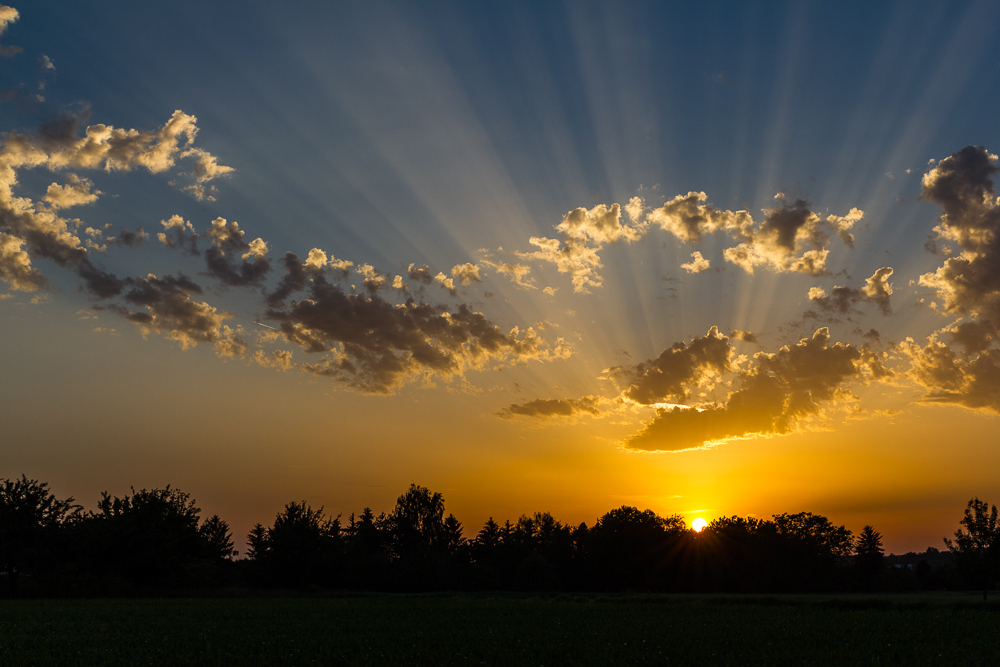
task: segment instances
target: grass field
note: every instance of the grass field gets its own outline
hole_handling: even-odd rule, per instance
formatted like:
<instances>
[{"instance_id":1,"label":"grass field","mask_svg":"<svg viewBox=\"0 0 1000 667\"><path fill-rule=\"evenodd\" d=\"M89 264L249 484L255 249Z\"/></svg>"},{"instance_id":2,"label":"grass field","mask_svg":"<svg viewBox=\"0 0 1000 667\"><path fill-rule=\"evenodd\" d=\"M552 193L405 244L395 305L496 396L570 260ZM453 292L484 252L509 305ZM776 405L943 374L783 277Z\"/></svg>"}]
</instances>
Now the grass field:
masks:
<instances>
[{"instance_id":1,"label":"grass field","mask_svg":"<svg viewBox=\"0 0 1000 667\"><path fill-rule=\"evenodd\" d=\"M0 600L0 665L514 665L853 665L1000 665L1000 603L985 605L972 596L874 597L787 597L579 596L367 595L351 597L275 598Z\"/></svg>"}]
</instances>

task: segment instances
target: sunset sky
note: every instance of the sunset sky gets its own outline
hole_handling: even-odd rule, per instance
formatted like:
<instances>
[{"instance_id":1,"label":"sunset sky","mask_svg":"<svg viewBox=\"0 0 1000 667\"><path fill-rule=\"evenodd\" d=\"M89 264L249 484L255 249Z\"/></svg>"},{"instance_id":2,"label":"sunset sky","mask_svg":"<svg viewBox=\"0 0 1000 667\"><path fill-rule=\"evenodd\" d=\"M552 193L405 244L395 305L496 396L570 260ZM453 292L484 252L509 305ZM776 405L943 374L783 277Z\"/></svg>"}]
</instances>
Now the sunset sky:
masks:
<instances>
[{"instance_id":1,"label":"sunset sky","mask_svg":"<svg viewBox=\"0 0 1000 667\"><path fill-rule=\"evenodd\" d=\"M286 502L303 499L331 514L388 510L412 481L440 492L471 538L484 522L544 510L573 525L625 504L692 519L812 511L854 530L873 523L892 552L944 547L971 496L1000 504L1000 51L1000 4L911 2L763 3L567 2L229 3L37 2L0 11L0 477L29 476L93 509L100 494L174 485L232 524L239 549L252 523L269 523Z\"/></svg>"}]
</instances>

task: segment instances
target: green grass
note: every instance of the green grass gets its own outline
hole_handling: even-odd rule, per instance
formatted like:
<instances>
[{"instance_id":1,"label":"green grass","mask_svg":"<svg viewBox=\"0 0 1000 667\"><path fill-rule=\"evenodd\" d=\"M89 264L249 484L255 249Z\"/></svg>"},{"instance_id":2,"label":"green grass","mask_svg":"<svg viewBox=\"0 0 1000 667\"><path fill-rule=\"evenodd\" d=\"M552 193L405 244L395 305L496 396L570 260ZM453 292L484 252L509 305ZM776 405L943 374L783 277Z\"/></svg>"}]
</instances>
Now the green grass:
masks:
<instances>
[{"instance_id":1,"label":"green grass","mask_svg":"<svg viewBox=\"0 0 1000 667\"><path fill-rule=\"evenodd\" d=\"M0 665L423 665L805 665L1000 665L1000 604L960 596L884 597L489 596L456 595L368 595L351 597L311 598L265 597L194 599L0 600Z\"/></svg>"}]
</instances>

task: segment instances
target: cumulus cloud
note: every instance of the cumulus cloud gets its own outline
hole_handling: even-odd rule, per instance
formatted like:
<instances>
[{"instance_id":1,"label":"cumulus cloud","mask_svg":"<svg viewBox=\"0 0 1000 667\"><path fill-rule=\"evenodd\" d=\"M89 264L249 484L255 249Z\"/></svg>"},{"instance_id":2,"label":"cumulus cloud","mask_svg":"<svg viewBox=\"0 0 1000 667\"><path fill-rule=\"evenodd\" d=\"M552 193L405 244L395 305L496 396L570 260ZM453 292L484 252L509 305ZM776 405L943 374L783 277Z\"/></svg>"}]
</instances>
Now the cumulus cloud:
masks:
<instances>
[{"instance_id":1,"label":"cumulus cloud","mask_svg":"<svg viewBox=\"0 0 1000 667\"><path fill-rule=\"evenodd\" d=\"M94 202L102 192L98 191L90 191L94 184L89 179L81 178L75 174L67 174L65 186L53 183L48 186L44 199L53 209L58 209L87 204Z\"/></svg>"},{"instance_id":2,"label":"cumulus cloud","mask_svg":"<svg viewBox=\"0 0 1000 667\"><path fill-rule=\"evenodd\" d=\"M647 405L670 402L679 403L689 399L693 388L714 377L730 371L733 351L727 336L721 334L714 325L704 336L693 338L689 345L680 341L662 352L657 358L629 367L614 367L606 370L604 375L623 388L622 396L636 403Z\"/></svg>"},{"instance_id":3,"label":"cumulus cloud","mask_svg":"<svg viewBox=\"0 0 1000 667\"><path fill-rule=\"evenodd\" d=\"M0 231L0 279L6 282L11 289L22 291L33 291L45 286L47 281L43 274L31 266L30 256L24 249L24 240Z\"/></svg>"},{"instance_id":4,"label":"cumulus cloud","mask_svg":"<svg viewBox=\"0 0 1000 667\"><path fill-rule=\"evenodd\" d=\"M197 241L199 237L193 226L189 221L185 221L181 216L176 214L165 220L160 220L165 231L157 233L157 238L166 248L177 248L192 255L198 254Z\"/></svg>"},{"instance_id":5,"label":"cumulus cloud","mask_svg":"<svg viewBox=\"0 0 1000 667\"><path fill-rule=\"evenodd\" d=\"M0 5L0 35L4 34L9 24L18 20L19 14L17 10L12 7ZM0 45L0 56L5 57L11 57L21 52L23 49L17 46L4 46Z\"/></svg>"},{"instance_id":6,"label":"cumulus cloud","mask_svg":"<svg viewBox=\"0 0 1000 667\"><path fill-rule=\"evenodd\" d=\"M884 357L874 352L867 344L859 347L837 343L831 346L829 330L824 327L795 345L785 346L775 353L760 352L754 355L752 364L737 373L739 388L729 394L724 403L700 406L670 406L657 409L656 417L624 443L627 449L650 451L677 451L703 447L715 441L763 435L784 434L806 425L810 419L823 417L824 405L853 400L849 387L852 382L865 383L890 377L892 373L884 366Z\"/></svg>"},{"instance_id":7,"label":"cumulus cloud","mask_svg":"<svg viewBox=\"0 0 1000 667\"><path fill-rule=\"evenodd\" d=\"M597 406L602 399L594 396L586 396L579 399L538 399L519 404L515 403L493 413L504 419L513 419L517 417L539 418L568 417L580 414L600 415L601 411Z\"/></svg>"},{"instance_id":8,"label":"cumulus cloud","mask_svg":"<svg viewBox=\"0 0 1000 667\"><path fill-rule=\"evenodd\" d=\"M281 309L271 308L267 317L280 322L280 332L286 341L300 347L307 353L328 353L320 362L299 364L300 369L317 375L331 377L368 393L390 393L407 381L420 376L438 375L447 378L463 374L467 369L484 367L490 363L556 358L569 353L562 344L550 350L530 327L522 333L517 327L505 334L483 315L462 304L453 310L408 299L405 304L394 305L373 294L348 294L338 285L330 283L320 274L309 283L308 297Z\"/></svg>"},{"instance_id":9,"label":"cumulus cloud","mask_svg":"<svg viewBox=\"0 0 1000 667\"><path fill-rule=\"evenodd\" d=\"M140 328L144 335L153 332L160 332L179 342L184 350L201 343L222 343L222 349L233 350L242 343L235 330L223 330L223 320L233 316L227 313L221 313L207 303L192 301L192 295L202 295L202 288L183 274L174 277L170 275L159 278L150 273L146 278L132 280L132 288L122 296L124 301L131 306L139 306L145 310L135 310L122 306L114 306L110 308ZM242 342L243 351L247 347Z\"/></svg>"},{"instance_id":10,"label":"cumulus cloud","mask_svg":"<svg viewBox=\"0 0 1000 667\"><path fill-rule=\"evenodd\" d=\"M363 276L363 285L370 293L374 293L387 286L386 276L379 270L369 264L363 264L356 269L357 273Z\"/></svg>"},{"instance_id":11,"label":"cumulus cloud","mask_svg":"<svg viewBox=\"0 0 1000 667\"><path fill-rule=\"evenodd\" d=\"M825 220L809 209L810 203L802 199L789 200L779 193L779 206L763 210L766 217L759 226L746 226L738 232L749 239L723 251L723 255L726 260L753 274L755 267L765 267L777 272L799 272L815 276L827 274L826 261L829 253L830 231L836 232L846 241L847 230L858 220L863 217L863 212L853 208L847 217L830 216ZM848 243L853 244L853 236Z\"/></svg>"},{"instance_id":12,"label":"cumulus cloud","mask_svg":"<svg viewBox=\"0 0 1000 667\"><path fill-rule=\"evenodd\" d=\"M455 296L457 293L455 288L454 279L446 276L442 271L435 276L435 281L439 283L441 286L449 291L451 295Z\"/></svg>"},{"instance_id":13,"label":"cumulus cloud","mask_svg":"<svg viewBox=\"0 0 1000 667\"><path fill-rule=\"evenodd\" d=\"M737 329L729 332L728 336L748 343L758 343L758 339L756 335L749 331L746 331Z\"/></svg>"},{"instance_id":14,"label":"cumulus cloud","mask_svg":"<svg viewBox=\"0 0 1000 667\"><path fill-rule=\"evenodd\" d=\"M454 266L451 270L452 277L460 282L464 287L474 282L481 282L480 270L477 265L470 263L466 263Z\"/></svg>"},{"instance_id":15,"label":"cumulus cloud","mask_svg":"<svg viewBox=\"0 0 1000 667\"><path fill-rule=\"evenodd\" d=\"M686 242L699 242L706 234L714 234L721 231L749 241L752 237L753 220L748 212L742 210L737 212L718 210L707 204L707 194L703 192L690 192L686 195L678 195L647 215L647 220Z\"/></svg>"},{"instance_id":16,"label":"cumulus cloud","mask_svg":"<svg viewBox=\"0 0 1000 667\"><path fill-rule=\"evenodd\" d=\"M691 262L680 264L681 268L691 273L698 273L710 269L710 264L709 260L705 259L699 251L695 251L691 253Z\"/></svg>"},{"instance_id":17,"label":"cumulus cloud","mask_svg":"<svg viewBox=\"0 0 1000 667\"><path fill-rule=\"evenodd\" d=\"M98 298L109 298L120 294L125 282L93 263L88 254L88 247L101 251L106 248L93 240L84 243L75 231L80 221L69 221L58 214L59 209L92 202L99 192L93 190L90 181L74 174L68 175L65 185L52 184L47 190L44 200L37 202L15 195L19 170L43 168L55 172L71 169L101 169L107 171L128 171L142 167L155 174L174 167L183 150L189 150L197 132L195 117L177 110L161 129L154 131L125 130L101 124L88 126L80 137L79 128L83 116L65 116L42 125L35 135L6 133L0 145L0 232L21 239L23 251L32 259L43 258L74 271L83 279L85 289ZM119 245L137 245L146 233L128 232L113 239ZM16 12L3 10L0 20L8 22L16 18Z\"/></svg>"},{"instance_id":18,"label":"cumulus cloud","mask_svg":"<svg viewBox=\"0 0 1000 667\"><path fill-rule=\"evenodd\" d=\"M141 226L135 231L124 229L120 230L115 237L109 237L105 239L107 244L131 248L139 248L150 236Z\"/></svg>"},{"instance_id":19,"label":"cumulus cloud","mask_svg":"<svg viewBox=\"0 0 1000 667\"><path fill-rule=\"evenodd\" d=\"M266 242L259 238L248 244L243 240L244 231L240 230L238 223L234 221L230 223L224 218L218 217L212 221L205 234L213 244L205 253L206 262L209 274L220 280L223 284L231 286L244 286L260 284L270 269L270 262L266 256L267 250ZM241 259L237 263L237 255Z\"/></svg>"},{"instance_id":20,"label":"cumulus cloud","mask_svg":"<svg viewBox=\"0 0 1000 667\"><path fill-rule=\"evenodd\" d=\"M589 287L599 287L604 283L598 271L603 265L598 254L605 244L623 241L630 242L639 239L643 233L640 229L623 223L621 219L621 207L617 203L609 207L602 204L589 209L577 208L567 213L555 229L563 235L561 239L550 239L546 237L531 237L528 242L538 250L517 254L523 258L530 258L555 264L559 273L569 273L576 292L589 293ZM632 211L642 208L641 202L632 201Z\"/></svg>"},{"instance_id":21,"label":"cumulus cloud","mask_svg":"<svg viewBox=\"0 0 1000 667\"><path fill-rule=\"evenodd\" d=\"M847 314L855 310L857 304L863 302L875 304L883 315L888 316L892 314L890 298L893 292L893 285L888 281L894 270L890 267L884 267L877 270L870 278L866 279L865 285L860 288L853 288L842 286L835 286L828 295L824 289L817 287L809 288L808 299L821 311L825 313L834 313ZM807 316L820 317L815 311L807 313Z\"/></svg>"},{"instance_id":22,"label":"cumulus cloud","mask_svg":"<svg viewBox=\"0 0 1000 667\"><path fill-rule=\"evenodd\" d=\"M419 283L423 285L430 285L434 280L434 275L426 264L417 268L415 264L411 263L408 268L407 277L411 280Z\"/></svg>"},{"instance_id":23,"label":"cumulus cloud","mask_svg":"<svg viewBox=\"0 0 1000 667\"><path fill-rule=\"evenodd\" d=\"M935 290L941 301L941 312L959 318L930 337L921 345L908 338L899 348L911 362L910 377L926 389L925 401L956 404L972 409L1000 412L1000 350L992 347L1000 335L1000 200L996 196L993 180L1000 170L997 157L980 146L968 146L933 165L922 179L922 198L938 205L942 211L932 238L934 242L957 245L957 252L947 248L945 262L934 272L921 275L919 283Z\"/></svg>"},{"instance_id":24,"label":"cumulus cloud","mask_svg":"<svg viewBox=\"0 0 1000 667\"><path fill-rule=\"evenodd\" d=\"M530 266L516 263L494 262L487 260L483 260L483 263L494 269L497 273L509 276L511 281L523 289L538 289L534 283L534 279L529 276L531 270Z\"/></svg>"},{"instance_id":25,"label":"cumulus cloud","mask_svg":"<svg viewBox=\"0 0 1000 667\"><path fill-rule=\"evenodd\" d=\"M934 231L939 241L957 243L962 252L947 259L935 272L921 275L919 284L935 289L943 302L945 312L988 319L996 325L1000 323L1000 206L993 187L993 177L998 172L997 157L982 147L969 146L942 160L923 177L922 197L940 206L943 212Z\"/></svg>"}]
</instances>

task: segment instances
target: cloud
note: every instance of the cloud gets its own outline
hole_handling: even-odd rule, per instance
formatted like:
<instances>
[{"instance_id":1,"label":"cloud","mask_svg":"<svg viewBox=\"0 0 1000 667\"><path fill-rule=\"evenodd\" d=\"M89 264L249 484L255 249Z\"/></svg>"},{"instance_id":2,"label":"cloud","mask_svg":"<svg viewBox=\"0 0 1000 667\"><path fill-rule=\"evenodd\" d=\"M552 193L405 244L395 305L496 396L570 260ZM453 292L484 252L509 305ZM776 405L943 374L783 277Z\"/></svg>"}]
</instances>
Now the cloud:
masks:
<instances>
[{"instance_id":1,"label":"cloud","mask_svg":"<svg viewBox=\"0 0 1000 667\"><path fill-rule=\"evenodd\" d=\"M586 396L579 399L538 399L520 404L512 404L493 413L505 419L513 419L517 417L539 418L568 417L580 414L601 415L597 405L602 399L592 396Z\"/></svg>"},{"instance_id":2,"label":"cloud","mask_svg":"<svg viewBox=\"0 0 1000 667\"><path fill-rule=\"evenodd\" d=\"M956 404L972 409L1000 412L1000 351L992 346L1000 336L1000 202L995 193L993 179L1000 170L997 157L980 146L968 146L935 163L922 179L922 198L938 205L942 211L931 238L933 243L957 244L959 252L945 248L945 262L934 272L921 275L918 283L934 289L942 302L940 311L959 319L930 336L921 346L909 338L899 346L911 363L909 376L928 391L923 401Z\"/></svg>"},{"instance_id":3,"label":"cloud","mask_svg":"<svg viewBox=\"0 0 1000 667\"><path fill-rule=\"evenodd\" d=\"M90 192L94 184L88 179L83 179L72 173L66 176L66 185L61 186L54 182L48 186L44 199L53 209L58 209L87 204L94 202L102 192L98 191Z\"/></svg>"},{"instance_id":4,"label":"cloud","mask_svg":"<svg viewBox=\"0 0 1000 667\"><path fill-rule=\"evenodd\" d=\"M690 192L686 195L678 195L647 215L647 220L672 234L683 241L691 243L699 242L704 235L716 233L722 231L739 238L752 239L753 218L745 211L723 211L706 204L707 196L705 192Z\"/></svg>"},{"instance_id":5,"label":"cloud","mask_svg":"<svg viewBox=\"0 0 1000 667\"><path fill-rule=\"evenodd\" d=\"M115 237L109 237L105 239L106 243L119 246L133 248L137 248L141 247L145 240L149 239L149 234L144 231L141 226L134 232L123 228Z\"/></svg>"},{"instance_id":6,"label":"cloud","mask_svg":"<svg viewBox=\"0 0 1000 667\"><path fill-rule=\"evenodd\" d=\"M0 231L0 280L4 280L11 289L22 291L34 291L47 285L47 280L41 272L31 266L30 256L23 248L25 242L19 238Z\"/></svg>"},{"instance_id":7,"label":"cloud","mask_svg":"<svg viewBox=\"0 0 1000 667\"><path fill-rule=\"evenodd\" d=\"M161 224L166 231L157 234L157 238L166 248L177 248L192 255L199 254L197 246L198 235L189 221L185 221L181 216L176 214L165 220L161 220Z\"/></svg>"},{"instance_id":8,"label":"cloud","mask_svg":"<svg viewBox=\"0 0 1000 667\"><path fill-rule=\"evenodd\" d=\"M192 301L190 296L203 293L201 287L181 273L176 278L168 274L161 279L150 273L146 278L139 278L132 281L132 288L122 296L124 301L131 306L139 306L145 309L134 311L122 306L111 306L112 310L139 327L145 335L151 332L160 332L179 342L184 350L201 342L210 343L222 342L223 349L231 349L242 342L233 330L223 331L223 320L233 316L227 313L218 313L217 309L204 302Z\"/></svg>"},{"instance_id":9,"label":"cloud","mask_svg":"<svg viewBox=\"0 0 1000 667\"><path fill-rule=\"evenodd\" d=\"M807 296L823 313L835 313L846 314L852 312L857 304L863 302L874 303L883 315L888 316L892 314L890 298L893 292L893 285L888 282L894 271L891 267L884 267L877 270L870 278L866 279L865 285L860 288L853 288L841 286L835 286L828 295L825 290L819 287L811 287ZM813 317L820 317L817 313L810 311L805 315Z\"/></svg>"},{"instance_id":10,"label":"cloud","mask_svg":"<svg viewBox=\"0 0 1000 667\"><path fill-rule=\"evenodd\" d=\"M450 278L442 272L436 275L435 279L441 286L449 291L452 296L457 295L453 278Z\"/></svg>"},{"instance_id":11,"label":"cloud","mask_svg":"<svg viewBox=\"0 0 1000 667\"><path fill-rule=\"evenodd\" d=\"M454 266L451 270L452 277L460 282L464 287L474 282L481 282L480 270L477 265L470 263L466 263Z\"/></svg>"},{"instance_id":12,"label":"cloud","mask_svg":"<svg viewBox=\"0 0 1000 667\"><path fill-rule=\"evenodd\" d=\"M623 389L622 397L645 406L667 402L683 402L690 398L691 390L712 377L731 371L732 348L727 337L719 332L714 325L704 336L695 338L688 344L680 342L665 350L656 358L631 367L615 367L605 371L605 376L615 381Z\"/></svg>"},{"instance_id":13,"label":"cloud","mask_svg":"<svg viewBox=\"0 0 1000 667\"><path fill-rule=\"evenodd\" d=\"M228 223L226 219L219 217L212 221L205 235L211 240L212 246L204 253L209 274L220 280L223 284L231 286L244 286L260 284L270 269L270 263L266 256L267 250L266 242L259 238L248 244L243 241L244 232L240 230L237 222ZM238 254L241 259L238 264L236 260Z\"/></svg>"},{"instance_id":14,"label":"cloud","mask_svg":"<svg viewBox=\"0 0 1000 667\"><path fill-rule=\"evenodd\" d=\"M745 226L738 232L749 239L722 252L725 259L751 273L759 266L778 272L800 272L815 276L829 274L825 264L829 253L830 232L836 232L849 245L853 244L853 238L847 231L855 222L863 217L864 213L854 207L846 217L830 216L825 220L809 209L810 202L800 199L788 200L780 193L775 197L781 201L777 207L763 210L766 217L758 227Z\"/></svg>"},{"instance_id":15,"label":"cloud","mask_svg":"<svg viewBox=\"0 0 1000 667\"><path fill-rule=\"evenodd\" d=\"M530 267L526 265L515 263L494 262L487 260L483 260L483 263L492 268L498 273L510 276L511 281L523 289L538 289L534 283L534 279L529 277Z\"/></svg>"},{"instance_id":16,"label":"cloud","mask_svg":"<svg viewBox=\"0 0 1000 667\"><path fill-rule=\"evenodd\" d=\"M348 294L339 285L331 284L320 274L309 283L308 297L281 309L268 309L268 318L280 322L280 332L286 341L301 347L306 353L329 353L317 363L300 364L299 369L321 376L331 377L368 393L391 393L406 382L420 376L438 375L447 378L463 374L467 369L484 367L489 363L568 357L569 351L560 340L554 349L548 349L531 327L522 333L516 328L505 334L483 315L462 304L453 310L411 300L401 305L391 304L375 294Z\"/></svg>"},{"instance_id":17,"label":"cloud","mask_svg":"<svg viewBox=\"0 0 1000 667\"><path fill-rule=\"evenodd\" d=\"M425 263L421 268L412 263L408 266L407 276L409 279L424 285L430 285L434 280L434 276L427 265Z\"/></svg>"},{"instance_id":18,"label":"cloud","mask_svg":"<svg viewBox=\"0 0 1000 667\"><path fill-rule=\"evenodd\" d=\"M758 339L756 335L751 332L737 329L729 332L729 337L738 339L748 343L752 343L754 344L758 343Z\"/></svg>"},{"instance_id":19,"label":"cloud","mask_svg":"<svg viewBox=\"0 0 1000 667\"><path fill-rule=\"evenodd\" d=\"M831 346L829 330L824 327L793 345L783 347L776 353L760 352L754 355L752 365L738 372L739 389L730 393L724 403L704 406L675 406L659 408L655 417L638 433L624 442L627 449L649 451L678 451L703 447L716 441L763 435L786 434L797 428L804 428L809 420L823 417L823 405L854 400L848 388L851 382L866 383L891 377L891 373L883 364L884 357L872 351L867 344L859 347L837 343Z\"/></svg>"},{"instance_id":20,"label":"cloud","mask_svg":"<svg viewBox=\"0 0 1000 667\"><path fill-rule=\"evenodd\" d=\"M935 272L921 275L919 284L935 289L944 302L945 313L985 318L996 324L1000 323L1000 220L1000 206L994 190L992 178L998 172L997 157L982 147L968 146L942 160L923 177L922 199L938 204L944 211L934 231L938 240L956 243L961 250L960 254L948 258Z\"/></svg>"},{"instance_id":21,"label":"cloud","mask_svg":"<svg viewBox=\"0 0 1000 667\"><path fill-rule=\"evenodd\" d=\"M17 10L8 6L0 5L0 36L5 32L9 24L18 20L19 14ZM0 56L5 57L11 57L21 52L23 49L17 46L0 46Z\"/></svg>"},{"instance_id":22,"label":"cloud","mask_svg":"<svg viewBox=\"0 0 1000 667\"><path fill-rule=\"evenodd\" d=\"M196 178L194 183L183 188L200 201L215 201L216 188L205 184L219 177L226 176L234 172L234 168L218 164L217 158L201 148L189 148L181 153L180 157L195 157L192 175Z\"/></svg>"},{"instance_id":23,"label":"cloud","mask_svg":"<svg viewBox=\"0 0 1000 667\"><path fill-rule=\"evenodd\" d=\"M698 251L691 252L691 262L687 263L681 264L681 268L691 273L698 273L710 269L710 262L702 256L702 254Z\"/></svg>"},{"instance_id":24,"label":"cloud","mask_svg":"<svg viewBox=\"0 0 1000 667\"><path fill-rule=\"evenodd\" d=\"M4 134L0 148L0 232L22 240L23 249L31 259L43 258L74 271L83 279L85 289L98 298L109 298L120 293L126 283L93 263L88 254L87 246L101 250L105 248L92 241L85 245L74 230L80 221L68 221L57 214L59 208L91 202L100 192L92 191L90 182L74 174L69 175L65 186L54 184L47 189L45 203L14 195L20 169L44 168L54 172L69 169L102 169L106 171L128 171L141 167L157 174L173 167L182 150L190 149L197 132L195 117L177 110L163 127L156 131L124 130L101 124L88 126L81 137L78 128L85 115L65 116L43 124L34 135L15 133ZM16 18L16 12L2 10L0 16L3 25ZM142 239L137 235L128 242L137 243ZM125 244L119 236L115 241L121 245Z\"/></svg>"},{"instance_id":25,"label":"cloud","mask_svg":"<svg viewBox=\"0 0 1000 667\"><path fill-rule=\"evenodd\" d=\"M559 273L569 273L576 292L589 293L589 287L600 287L603 282L597 270L604 267L598 254L605 244L622 241L631 242L641 238L643 230L621 223L621 207L616 202L610 208L602 204L589 209L577 208L567 213L555 229L563 235L562 239L550 239L546 237L531 237L528 242L539 250L517 254L521 257L539 260L555 264ZM641 200L635 203L635 197L630 204L632 212L642 208Z\"/></svg>"},{"instance_id":26,"label":"cloud","mask_svg":"<svg viewBox=\"0 0 1000 667\"><path fill-rule=\"evenodd\" d=\"M357 273L363 276L363 285L369 292L374 293L387 286L386 276L379 270L369 264L363 264L356 269Z\"/></svg>"}]
</instances>

